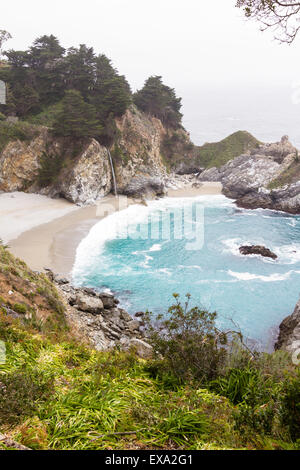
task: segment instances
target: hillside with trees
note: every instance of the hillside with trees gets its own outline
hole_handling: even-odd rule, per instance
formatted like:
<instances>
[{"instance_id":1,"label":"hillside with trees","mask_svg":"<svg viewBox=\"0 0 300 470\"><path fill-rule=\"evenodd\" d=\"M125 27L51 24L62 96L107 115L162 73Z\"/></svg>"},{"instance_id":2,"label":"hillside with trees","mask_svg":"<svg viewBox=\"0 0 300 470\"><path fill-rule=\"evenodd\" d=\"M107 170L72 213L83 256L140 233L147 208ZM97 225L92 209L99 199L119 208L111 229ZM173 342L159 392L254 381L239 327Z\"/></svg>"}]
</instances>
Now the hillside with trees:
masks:
<instances>
[{"instance_id":1,"label":"hillside with trees","mask_svg":"<svg viewBox=\"0 0 300 470\"><path fill-rule=\"evenodd\" d=\"M45 35L36 39L30 48L24 51L9 50L3 53L4 60L0 72L0 79L7 83L7 105L1 105L0 112L6 116L15 116L22 120L27 120L37 124L53 126L55 135L78 137L94 137L105 142L114 119L122 116L134 100L138 108L152 116L159 118L166 126L177 127L181 125L181 99L177 98L174 90L163 84L161 77L150 77L143 88L133 95L127 80L113 66L110 60L103 54L97 55L92 47L81 44L78 48L72 47L66 50L54 35ZM9 39L9 33L3 31L1 43Z\"/></svg>"}]
</instances>

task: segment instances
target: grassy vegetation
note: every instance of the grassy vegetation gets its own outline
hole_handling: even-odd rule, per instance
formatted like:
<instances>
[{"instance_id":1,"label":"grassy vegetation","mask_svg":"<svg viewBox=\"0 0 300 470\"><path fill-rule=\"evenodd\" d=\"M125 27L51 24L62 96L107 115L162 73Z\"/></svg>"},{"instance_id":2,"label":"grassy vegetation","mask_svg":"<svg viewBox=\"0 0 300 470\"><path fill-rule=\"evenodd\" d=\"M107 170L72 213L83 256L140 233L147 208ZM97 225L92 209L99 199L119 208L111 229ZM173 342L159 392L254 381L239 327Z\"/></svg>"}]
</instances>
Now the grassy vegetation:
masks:
<instances>
[{"instance_id":1,"label":"grassy vegetation","mask_svg":"<svg viewBox=\"0 0 300 470\"><path fill-rule=\"evenodd\" d=\"M279 425L270 431L267 424L274 411L273 406L267 403L253 408L241 400L246 388L242 385L243 391L236 404L220 394L231 396L238 382L219 388L215 385L217 392L191 382L179 384L169 378L154 376L152 364L137 358L134 353L122 353L117 351L106 353L97 352L69 341L53 343L37 334L27 331L16 320L8 324L2 314L0 318L0 339L6 343L7 353L7 362L0 366L0 431L9 434L14 440L34 449L151 449L155 448L170 449L182 448L187 449L287 449L297 448L298 444L292 442L286 430ZM299 381L294 384L294 400L299 392ZM297 428L294 435L299 436ZM286 392L283 396L288 399Z\"/></svg>"},{"instance_id":2,"label":"grassy vegetation","mask_svg":"<svg viewBox=\"0 0 300 470\"><path fill-rule=\"evenodd\" d=\"M206 168L219 167L246 151L257 147L261 143L249 133L245 131L238 131L219 142L215 143L207 143L202 146L197 147L196 156L195 158L198 165Z\"/></svg>"},{"instance_id":3,"label":"grassy vegetation","mask_svg":"<svg viewBox=\"0 0 300 470\"><path fill-rule=\"evenodd\" d=\"M291 184L300 180L300 164L298 160L299 159L295 159L288 168L284 171L275 179L270 182L268 186L268 189L273 190L271 189L276 189L284 186L287 184Z\"/></svg>"},{"instance_id":4,"label":"grassy vegetation","mask_svg":"<svg viewBox=\"0 0 300 470\"><path fill-rule=\"evenodd\" d=\"M24 262L16 258L0 243L0 314L6 315L7 311L11 310L20 316L21 323L27 327L52 337L59 337L66 334L67 328L64 314L65 308L54 285L49 280L45 275L35 273L29 269Z\"/></svg>"},{"instance_id":5,"label":"grassy vegetation","mask_svg":"<svg viewBox=\"0 0 300 470\"><path fill-rule=\"evenodd\" d=\"M169 133L166 135L162 142L161 149L161 153L162 159L168 171L177 166L184 159L189 158L187 159L193 158L193 153L196 148L187 137L181 130L177 130L177 131Z\"/></svg>"},{"instance_id":6,"label":"grassy vegetation","mask_svg":"<svg viewBox=\"0 0 300 470\"><path fill-rule=\"evenodd\" d=\"M6 145L11 141L19 140L24 141L29 141L39 134L39 128L30 124L26 122L21 121L14 123L7 122L0 119L0 152L2 152Z\"/></svg>"},{"instance_id":7,"label":"grassy vegetation","mask_svg":"<svg viewBox=\"0 0 300 470\"><path fill-rule=\"evenodd\" d=\"M34 449L96 449L299 449L300 378L299 369L291 364L289 356L282 352L252 356L240 347L226 355L225 341L214 327L215 315L198 309L182 309L179 299L169 310L173 316L169 323L163 320L172 333L172 337L165 336L162 330L149 332L155 355L148 361L137 357L134 350L125 353L120 351L98 352L82 344L63 328L54 328L64 324L62 306L54 286L46 277L31 272L24 263L14 258L4 247L0 247L0 339L6 345L6 361L0 365L0 431L21 444ZM26 306L26 313L42 303L42 296L45 301L42 311L47 307L53 316L50 329L37 322L24 321L25 309L19 308L19 318L12 318L3 306L15 308L17 303ZM208 373L207 365L213 366L213 357L218 357L218 367L212 367L213 373ZM216 349L214 337L217 332L223 353ZM194 353L195 342L200 343L197 355L206 355L197 359ZM184 361L186 374L177 374ZM172 355L167 353L168 345L173 348ZM160 355L161 347L165 352L164 356ZM10 288L13 295L6 295ZM0 449L6 446L0 442Z\"/></svg>"},{"instance_id":8,"label":"grassy vegetation","mask_svg":"<svg viewBox=\"0 0 300 470\"><path fill-rule=\"evenodd\" d=\"M174 390L168 390L157 380L153 379L147 370L145 362L136 358L135 354L111 353L99 353L68 342L57 344L53 344L36 336L30 335L15 325L3 326L3 318L0 324L1 339L6 341L7 351L7 361L0 369L0 428L2 432L8 432L15 440L34 449L89 449L196 448L218 448L235 446L236 433L233 428L233 422L230 418L231 406L226 399L221 399L206 390L182 386ZM129 436L121 433L132 432Z\"/></svg>"}]
</instances>

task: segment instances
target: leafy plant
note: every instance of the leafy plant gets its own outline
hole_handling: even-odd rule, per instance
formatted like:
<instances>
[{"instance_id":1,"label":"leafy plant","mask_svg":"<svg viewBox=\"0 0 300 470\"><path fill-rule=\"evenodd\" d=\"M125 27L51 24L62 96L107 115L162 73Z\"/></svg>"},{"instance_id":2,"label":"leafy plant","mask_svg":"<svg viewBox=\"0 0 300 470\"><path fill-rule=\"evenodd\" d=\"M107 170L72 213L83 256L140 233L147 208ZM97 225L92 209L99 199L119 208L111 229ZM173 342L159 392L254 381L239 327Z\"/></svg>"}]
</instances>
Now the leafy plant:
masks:
<instances>
[{"instance_id":1,"label":"leafy plant","mask_svg":"<svg viewBox=\"0 0 300 470\"><path fill-rule=\"evenodd\" d=\"M13 306L13 310L18 313L23 314L25 314L27 312L27 308L25 304L15 303Z\"/></svg>"},{"instance_id":2,"label":"leafy plant","mask_svg":"<svg viewBox=\"0 0 300 470\"><path fill-rule=\"evenodd\" d=\"M281 415L282 423L288 427L292 440L295 441L300 440L300 372L299 370L297 376L288 378L284 383L281 398Z\"/></svg>"},{"instance_id":3,"label":"leafy plant","mask_svg":"<svg viewBox=\"0 0 300 470\"><path fill-rule=\"evenodd\" d=\"M174 294L175 302L168 310L168 317L164 318L162 315L154 316L151 313L147 312L145 319L147 326L150 342L155 352L160 369L166 373L170 373L179 379L179 381L190 380L195 380L203 382L216 378L224 363L227 354L226 350L223 346L227 343L227 336L216 328L215 322L217 315L215 312L211 313L197 307L189 308L190 297L187 293L187 300L182 306L178 294Z\"/></svg>"},{"instance_id":4,"label":"leafy plant","mask_svg":"<svg viewBox=\"0 0 300 470\"><path fill-rule=\"evenodd\" d=\"M31 372L31 373L19 371L0 375L0 424L14 424L20 422L24 417L33 416L36 412L41 402L47 400L51 395L53 391L53 378L46 378L39 372Z\"/></svg>"},{"instance_id":5,"label":"leafy plant","mask_svg":"<svg viewBox=\"0 0 300 470\"><path fill-rule=\"evenodd\" d=\"M55 181L61 170L63 166L63 158L58 154L51 154L44 151L41 156L39 161L40 165L38 175L38 181L41 187L45 187L51 184Z\"/></svg>"}]
</instances>

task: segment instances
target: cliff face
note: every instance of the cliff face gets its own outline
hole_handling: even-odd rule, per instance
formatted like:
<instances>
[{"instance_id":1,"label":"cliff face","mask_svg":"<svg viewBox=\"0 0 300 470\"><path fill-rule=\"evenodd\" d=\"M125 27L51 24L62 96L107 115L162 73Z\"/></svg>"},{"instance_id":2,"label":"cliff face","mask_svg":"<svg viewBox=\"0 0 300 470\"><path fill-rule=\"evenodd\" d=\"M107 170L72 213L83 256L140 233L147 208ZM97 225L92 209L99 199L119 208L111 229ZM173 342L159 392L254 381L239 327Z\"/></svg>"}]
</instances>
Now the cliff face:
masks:
<instances>
[{"instance_id":1,"label":"cliff face","mask_svg":"<svg viewBox=\"0 0 300 470\"><path fill-rule=\"evenodd\" d=\"M41 128L39 135L30 142L11 141L7 144L0 157L0 191L10 192L19 190L39 193L53 197L61 196L76 204L88 204L108 194L112 189L112 172L109 157L108 150L97 141L93 139L78 144L61 139L55 139L47 128ZM111 149L111 153L117 181L118 193L139 196L145 194L149 197L164 193L164 182L167 177L168 167L163 155L164 142L175 134L181 136L181 141L185 146L189 144L190 151L194 148L189 139L189 135L182 129L175 131L165 129L160 120L146 115L133 106L122 117L116 120L117 135ZM62 164L46 186L41 186L39 175L41 166L41 157L56 155L61 159ZM188 154L182 154L182 158L189 158Z\"/></svg>"},{"instance_id":2,"label":"cliff face","mask_svg":"<svg viewBox=\"0 0 300 470\"><path fill-rule=\"evenodd\" d=\"M256 149L249 151L230 161L219 168L214 167L203 172L199 179L202 181L220 181L223 185L223 192L226 196L236 199L238 205L247 208L266 208L285 211L296 214L300 212L300 182L294 179L288 178L282 179L283 175L287 175L292 167L297 164L298 156L298 151L288 140L285 135L279 143L261 145Z\"/></svg>"},{"instance_id":3,"label":"cliff face","mask_svg":"<svg viewBox=\"0 0 300 470\"><path fill-rule=\"evenodd\" d=\"M37 178L39 166L39 159L46 147L47 137L47 132L46 128L41 128L39 135L30 142L21 142L20 140L9 142L0 155L0 190L6 192L24 190Z\"/></svg>"},{"instance_id":4,"label":"cliff face","mask_svg":"<svg viewBox=\"0 0 300 470\"><path fill-rule=\"evenodd\" d=\"M300 349L300 300L299 300L292 315L291 315L284 319L280 326L280 331L277 342L275 345L275 349L285 349L289 351L289 352L293 352Z\"/></svg>"},{"instance_id":5,"label":"cliff face","mask_svg":"<svg viewBox=\"0 0 300 470\"><path fill-rule=\"evenodd\" d=\"M43 194L51 197L55 197L59 196L64 198L79 205L92 203L110 192L112 187L112 174L107 149L101 146L95 139L91 139L84 147L83 151L74 157L65 158L63 167L57 177L55 182L43 189L39 189L38 183L31 187L31 191L37 191Z\"/></svg>"},{"instance_id":6,"label":"cliff face","mask_svg":"<svg viewBox=\"0 0 300 470\"><path fill-rule=\"evenodd\" d=\"M119 134L118 142L113 145L111 152L116 169L116 175L118 187L121 192L126 188L132 179L137 176L155 176L160 177L166 175L166 169L161 157L161 148L162 142L166 134L166 130L159 119L147 116L136 109L136 107L126 111L124 116L116 121Z\"/></svg>"}]
</instances>

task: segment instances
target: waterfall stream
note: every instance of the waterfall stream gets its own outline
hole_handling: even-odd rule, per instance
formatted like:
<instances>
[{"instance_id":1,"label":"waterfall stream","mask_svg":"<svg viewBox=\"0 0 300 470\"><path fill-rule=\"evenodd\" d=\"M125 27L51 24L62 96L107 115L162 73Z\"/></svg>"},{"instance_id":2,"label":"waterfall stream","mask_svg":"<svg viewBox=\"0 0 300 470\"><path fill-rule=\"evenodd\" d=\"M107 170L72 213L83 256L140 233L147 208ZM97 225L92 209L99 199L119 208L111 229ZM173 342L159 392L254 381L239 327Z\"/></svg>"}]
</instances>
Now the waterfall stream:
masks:
<instances>
[{"instance_id":1,"label":"waterfall stream","mask_svg":"<svg viewBox=\"0 0 300 470\"><path fill-rule=\"evenodd\" d=\"M108 153L111 166L113 181L114 187L114 191L116 197L118 195L117 190L117 186L115 174L113 163L110 151L108 148L107 151Z\"/></svg>"}]
</instances>

